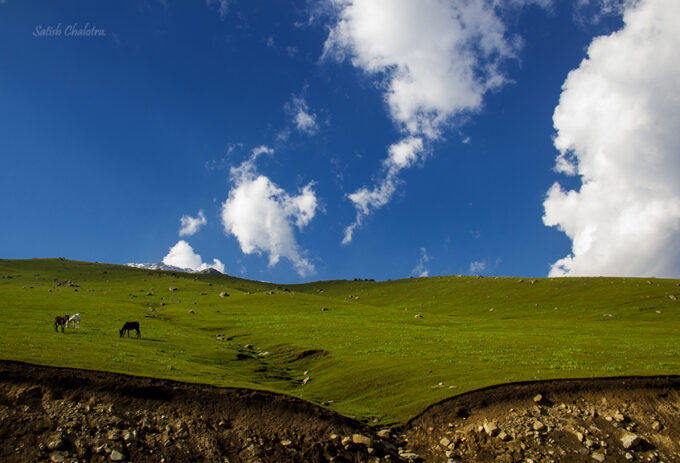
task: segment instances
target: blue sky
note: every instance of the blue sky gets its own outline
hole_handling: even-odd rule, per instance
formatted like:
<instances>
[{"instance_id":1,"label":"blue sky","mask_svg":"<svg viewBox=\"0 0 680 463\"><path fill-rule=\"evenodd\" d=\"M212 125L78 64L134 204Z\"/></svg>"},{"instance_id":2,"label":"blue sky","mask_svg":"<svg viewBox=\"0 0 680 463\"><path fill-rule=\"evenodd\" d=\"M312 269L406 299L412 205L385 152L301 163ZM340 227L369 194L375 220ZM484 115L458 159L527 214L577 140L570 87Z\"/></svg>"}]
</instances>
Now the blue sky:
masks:
<instances>
[{"instance_id":1,"label":"blue sky","mask_svg":"<svg viewBox=\"0 0 680 463\"><path fill-rule=\"evenodd\" d=\"M679 276L680 261L669 248L680 242L677 181L678 112L655 93L642 95L646 106L634 104L642 93L630 83L661 85L666 95L677 91L678 69L672 65L645 72L673 39L678 4L668 0L580 2L529 0L447 2L434 0L385 2L145 1L0 1L0 258L57 257L114 263L170 261L196 267L219 260L226 273L256 279L285 282L357 277L382 279L444 274L522 275L526 276L607 274ZM644 129L620 125L629 108L639 108L656 129L654 147ZM588 104L606 96L617 96L610 112L597 112L610 104ZM655 191L649 186L661 171L670 173ZM648 147L652 156L643 149L626 154L621 146ZM647 34L650 23L669 34ZM73 36L71 31L85 28L95 35ZM636 76L623 87L615 76ZM600 171L592 166L617 164L621 167ZM658 240L659 246L630 245ZM640 162L655 168L641 173ZM179 232L193 218L194 228Z\"/></svg>"}]
</instances>

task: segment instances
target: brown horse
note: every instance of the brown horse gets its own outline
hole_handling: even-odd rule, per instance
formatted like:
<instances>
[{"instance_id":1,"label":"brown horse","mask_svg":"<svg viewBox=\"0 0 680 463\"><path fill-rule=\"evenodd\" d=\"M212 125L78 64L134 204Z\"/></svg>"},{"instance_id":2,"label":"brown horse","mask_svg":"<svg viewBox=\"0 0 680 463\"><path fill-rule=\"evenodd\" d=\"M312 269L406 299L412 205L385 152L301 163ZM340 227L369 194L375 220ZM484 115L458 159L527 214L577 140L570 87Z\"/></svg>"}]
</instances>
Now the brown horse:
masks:
<instances>
[{"instance_id":1,"label":"brown horse","mask_svg":"<svg viewBox=\"0 0 680 463\"><path fill-rule=\"evenodd\" d=\"M126 331L129 338L129 333L131 330L135 330L137 334L137 338L141 338L141 333L140 329L139 322L135 321L127 321L121 329L119 333L121 338L124 336L124 331L125 333Z\"/></svg>"},{"instance_id":2,"label":"brown horse","mask_svg":"<svg viewBox=\"0 0 680 463\"><path fill-rule=\"evenodd\" d=\"M55 332L58 332L58 328L61 327L62 334L64 332L64 328L68 325L69 316L68 314L64 316L58 316L56 317L54 322Z\"/></svg>"}]
</instances>

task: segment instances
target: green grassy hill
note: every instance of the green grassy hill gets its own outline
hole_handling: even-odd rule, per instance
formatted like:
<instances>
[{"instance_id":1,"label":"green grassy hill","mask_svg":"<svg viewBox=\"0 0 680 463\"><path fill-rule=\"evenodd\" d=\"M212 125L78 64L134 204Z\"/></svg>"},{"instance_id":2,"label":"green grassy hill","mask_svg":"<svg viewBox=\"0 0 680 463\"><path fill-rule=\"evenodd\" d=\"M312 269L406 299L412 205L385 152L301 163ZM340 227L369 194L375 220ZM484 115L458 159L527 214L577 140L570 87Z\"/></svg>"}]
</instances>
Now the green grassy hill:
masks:
<instances>
[{"instance_id":1,"label":"green grassy hill","mask_svg":"<svg viewBox=\"0 0 680 463\"><path fill-rule=\"evenodd\" d=\"M539 279L459 277L433 277L380 282L334 281L282 286L219 275L199 275L137 269L122 266L53 259L0 260L1 358L47 365L93 369L219 385L263 389L294 395L371 423L390 424L406 421L432 403L471 390L499 383L550 378L674 374L680 374L680 301L674 298L680 291L676 280L624 278L575 278ZM55 333L53 323L55 315L81 313L81 329ZM140 321L143 339L119 339L118 331L127 320Z\"/></svg>"}]
</instances>

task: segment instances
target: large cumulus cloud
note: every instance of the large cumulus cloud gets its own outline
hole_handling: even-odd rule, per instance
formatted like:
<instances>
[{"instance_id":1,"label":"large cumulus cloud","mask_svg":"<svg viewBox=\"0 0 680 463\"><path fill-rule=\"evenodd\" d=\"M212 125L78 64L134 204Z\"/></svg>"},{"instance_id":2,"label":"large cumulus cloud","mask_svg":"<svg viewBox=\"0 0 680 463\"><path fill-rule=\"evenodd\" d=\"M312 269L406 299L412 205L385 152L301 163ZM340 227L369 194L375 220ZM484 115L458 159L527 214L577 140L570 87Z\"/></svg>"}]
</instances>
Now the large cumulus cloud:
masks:
<instances>
[{"instance_id":1,"label":"large cumulus cloud","mask_svg":"<svg viewBox=\"0 0 680 463\"><path fill-rule=\"evenodd\" d=\"M559 152L555 169L563 174L580 176L580 189L565 191L557 182L549 189L545 203L544 223L565 232L572 241L572 253L554 262L550 272L551 276L574 275L678 276L680 272L680 255L677 251L680 240L680 86L680 61L676 58L680 45L680 3L676 0L641 0L627 5L624 15L624 28L610 35L594 39L581 65L569 74L554 115L555 145Z\"/></svg>"},{"instance_id":2,"label":"large cumulus cloud","mask_svg":"<svg viewBox=\"0 0 680 463\"><path fill-rule=\"evenodd\" d=\"M257 172L255 161L259 155L274 153L271 149L263 146L255 149L250 158L237 167L230 169L233 186L229 193L227 200L223 203L221 217L225 232L236 236L243 254L264 253L268 254L270 266L277 264L281 257L288 259L294 266L300 276L306 276L315 272L314 266L304 255L297 242L294 232L294 226L301 230L312 220L316 212L318 205L312 182L303 187L297 195L290 195L265 176Z\"/></svg>"}]
</instances>

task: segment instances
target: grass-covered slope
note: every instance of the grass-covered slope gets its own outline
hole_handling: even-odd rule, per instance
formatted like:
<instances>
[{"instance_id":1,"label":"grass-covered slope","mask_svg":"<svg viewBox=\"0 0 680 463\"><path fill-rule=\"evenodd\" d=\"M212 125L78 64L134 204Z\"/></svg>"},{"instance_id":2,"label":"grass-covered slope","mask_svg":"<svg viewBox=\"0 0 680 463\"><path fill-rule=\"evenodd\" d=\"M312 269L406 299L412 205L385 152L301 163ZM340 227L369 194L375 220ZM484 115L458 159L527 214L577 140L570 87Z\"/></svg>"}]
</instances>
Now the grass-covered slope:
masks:
<instances>
[{"instance_id":1,"label":"grass-covered slope","mask_svg":"<svg viewBox=\"0 0 680 463\"><path fill-rule=\"evenodd\" d=\"M388 423L403 422L434 402L463 392L503 382L557 378L680 373L680 302L674 298L680 291L675 280L620 278L570 278L523 280L516 278L438 277L379 282L334 281L282 286L219 275L196 275L54 259L0 261L0 358L43 364L112 371L228 386L249 387L291 394L371 422ZM81 313L81 329L55 333L53 323L55 315ZM128 319L140 321L143 339L120 339L117 332Z\"/></svg>"}]
</instances>

